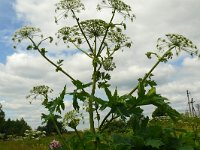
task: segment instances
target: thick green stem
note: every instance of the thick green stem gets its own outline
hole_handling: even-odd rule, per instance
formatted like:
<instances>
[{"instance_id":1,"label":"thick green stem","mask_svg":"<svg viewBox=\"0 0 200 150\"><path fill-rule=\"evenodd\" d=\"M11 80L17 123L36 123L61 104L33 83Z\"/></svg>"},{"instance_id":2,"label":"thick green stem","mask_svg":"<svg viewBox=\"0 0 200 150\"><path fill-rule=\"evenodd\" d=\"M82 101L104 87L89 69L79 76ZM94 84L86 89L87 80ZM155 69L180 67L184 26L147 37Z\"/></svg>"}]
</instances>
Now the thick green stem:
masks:
<instances>
[{"instance_id":1,"label":"thick green stem","mask_svg":"<svg viewBox=\"0 0 200 150\"><path fill-rule=\"evenodd\" d=\"M92 63L93 67L92 82L92 88L91 95L89 99L89 114L90 126L90 130L94 135L95 133L94 120L93 111L93 98L95 94L96 88L96 81L97 83L96 75L97 69L96 54L96 36L95 39L94 43L95 45L93 53L94 57L92 61L93 61Z\"/></svg>"},{"instance_id":2,"label":"thick green stem","mask_svg":"<svg viewBox=\"0 0 200 150\"><path fill-rule=\"evenodd\" d=\"M90 126L90 131L95 134L94 120L93 111L93 98L95 94L96 88L96 68L97 68L95 64L92 66L94 66L93 70L92 81L93 79L92 84L92 89L91 96L89 100L89 112ZM96 63L95 61L94 63Z\"/></svg>"},{"instance_id":3,"label":"thick green stem","mask_svg":"<svg viewBox=\"0 0 200 150\"><path fill-rule=\"evenodd\" d=\"M149 76L158 65L161 61L162 63L162 61L166 56L174 47L171 47L169 50L164 53L162 57L160 57L156 63L154 65L149 71L143 78L141 82L144 82ZM138 86L138 85L130 91L128 95L131 95L137 90Z\"/></svg>"}]
</instances>

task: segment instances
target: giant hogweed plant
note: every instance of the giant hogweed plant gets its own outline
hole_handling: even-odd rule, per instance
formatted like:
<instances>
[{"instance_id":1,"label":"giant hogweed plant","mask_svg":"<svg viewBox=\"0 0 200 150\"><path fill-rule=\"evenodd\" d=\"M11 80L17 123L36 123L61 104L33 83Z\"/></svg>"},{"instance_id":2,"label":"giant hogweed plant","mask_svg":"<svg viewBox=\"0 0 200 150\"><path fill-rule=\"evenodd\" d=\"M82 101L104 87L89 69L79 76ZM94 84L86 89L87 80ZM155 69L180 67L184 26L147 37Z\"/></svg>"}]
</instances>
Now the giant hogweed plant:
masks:
<instances>
[{"instance_id":1,"label":"giant hogweed plant","mask_svg":"<svg viewBox=\"0 0 200 150\"><path fill-rule=\"evenodd\" d=\"M56 5L56 11L58 14L54 21L57 23L62 19L74 19L76 23L75 25L65 26L58 30L56 34L58 39L55 43L58 44L62 41L66 44L67 48L74 47L90 59L93 70L91 74L91 80L89 83L85 83L74 77L69 73L67 69L62 67L64 60L61 59L55 62L49 58L47 49L41 45L48 42L52 44L54 40L51 36L47 37L43 36L39 28L28 26L23 27L15 32L13 39L15 46L24 40L29 40L31 44L27 46L27 50L31 50L36 51L53 66L55 67L56 72L60 72L67 76L70 79L74 86L73 92L67 92L65 87L59 96L53 99L48 96L52 91L48 86L38 86L33 88L30 92L29 98L37 99L38 96L42 96L43 100L42 104L48 109L49 114L41 114L45 122L50 119L54 120L54 124L61 138L63 143L67 149L73 149L69 142L67 143L65 139L61 134L55 122L56 119L61 118L61 114L65 109L64 98L67 94L73 96L72 103L74 110L67 113L64 117L64 124L74 129L78 136L81 149L87 149L87 140L90 139L90 145L91 149L101 149L103 144L105 144L101 135L102 135L111 122L119 118L125 120L132 116L137 123L141 121L142 117L142 110L139 106L149 105L153 105L157 107L162 107L172 119L176 119L179 115L179 113L170 107L166 101L167 99L156 92L156 82L151 79L153 70L162 62L166 63L170 59L176 54L177 55L183 51L187 52L192 55L200 56L195 45L190 40L183 36L178 34L167 34L165 38L159 38L157 46L159 53L153 52L147 52L146 55L150 60L154 55L157 59L157 61L145 75L145 76L138 79L138 84L125 94L119 96L117 88L112 92L109 81L111 78L110 72L114 70L116 66L114 62L114 54L123 49L124 48L130 48L132 45L131 39L124 34L124 30L126 30L126 19L133 21L134 17L131 7L121 0L103 0L102 3L97 5L97 10L100 11L105 8L110 9L111 13L110 19L108 22L101 19L80 20L78 13L85 10L84 4L79 0L60 0ZM80 102L87 104L85 111L88 112L89 118L89 132L90 138L85 138L78 132L77 127L83 115L79 114ZM102 99L102 97L97 97L96 94L97 89L104 91L107 99ZM114 19L117 14L123 16L125 20L119 21L114 21ZM136 124L132 126L135 135L139 130L140 131ZM103 116L100 115L101 110L107 112L107 114ZM98 121L98 126L95 126L95 121ZM145 122L149 122L147 118ZM42 39L38 41L39 37Z\"/></svg>"}]
</instances>

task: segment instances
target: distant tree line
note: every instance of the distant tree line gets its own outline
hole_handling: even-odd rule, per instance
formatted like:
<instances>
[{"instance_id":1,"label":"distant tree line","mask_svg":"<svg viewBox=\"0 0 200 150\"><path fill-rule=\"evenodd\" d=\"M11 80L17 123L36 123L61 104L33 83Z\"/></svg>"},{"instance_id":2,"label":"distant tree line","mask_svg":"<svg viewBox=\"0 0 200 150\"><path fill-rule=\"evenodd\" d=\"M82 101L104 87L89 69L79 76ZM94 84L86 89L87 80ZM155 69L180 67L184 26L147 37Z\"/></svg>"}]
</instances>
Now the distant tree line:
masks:
<instances>
[{"instance_id":1,"label":"distant tree line","mask_svg":"<svg viewBox=\"0 0 200 150\"><path fill-rule=\"evenodd\" d=\"M46 124L43 126L38 126L37 130L40 131L45 131L47 135L48 137L48 135L57 134L57 132L53 123L53 121L49 120L48 120ZM57 127L58 127L61 133L64 133L68 131L63 127L63 123L56 120Z\"/></svg>"},{"instance_id":2,"label":"distant tree line","mask_svg":"<svg viewBox=\"0 0 200 150\"><path fill-rule=\"evenodd\" d=\"M14 120L11 120L10 118L6 120L5 118L5 114L3 110L2 111L2 106L0 103L0 130L1 138L6 139L9 135L18 136L24 136L24 134L26 130L30 130L31 128L23 118Z\"/></svg>"},{"instance_id":3,"label":"distant tree line","mask_svg":"<svg viewBox=\"0 0 200 150\"><path fill-rule=\"evenodd\" d=\"M2 108L2 106L0 103L0 139L4 139L9 138L7 137L11 135L14 136L24 136L25 131L27 130L31 130L31 128L23 118L14 120L11 120L10 118L6 120L5 117L5 113ZM57 134L57 133L52 121L49 120L44 126L38 126L37 130L42 131L46 131L46 134L49 135L53 134ZM63 126L62 122L56 121L56 123L58 127L62 133L66 132L66 131Z\"/></svg>"}]
</instances>

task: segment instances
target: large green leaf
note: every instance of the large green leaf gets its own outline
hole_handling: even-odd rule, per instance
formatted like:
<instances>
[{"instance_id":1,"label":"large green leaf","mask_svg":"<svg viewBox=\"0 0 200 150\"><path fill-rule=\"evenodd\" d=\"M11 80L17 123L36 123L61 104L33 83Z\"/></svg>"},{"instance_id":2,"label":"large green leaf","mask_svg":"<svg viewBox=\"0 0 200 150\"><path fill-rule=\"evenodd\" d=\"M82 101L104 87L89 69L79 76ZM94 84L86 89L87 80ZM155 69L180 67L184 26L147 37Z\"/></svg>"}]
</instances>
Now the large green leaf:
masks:
<instances>
[{"instance_id":1,"label":"large green leaf","mask_svg":"<svg viewBox=\"0 0 200 150\"><path fill-rule=\"evenodd\" d=\"M61 110L64 110L65 108L64 102L64 98L66 93L66 86L64 86L64 88L58 97L57 97L53 100L46 103L45 106L53 115L55 111L61 114Z\"/></svg>"},{"instance_id":2,"label":"large green leaf","mask_svg":"<svg viewBox=\"0 0 200 150\"><path fill-rule=\"evenodd\" d=\"M88 87L92 85L92 83L83 84L82 82L78 80L75 80L71 82L76 86L77 90L79 89L83 89Z\"/></svg>"},{"instance_id":3,"label":"large green leaf","mask_svg":"<svg viewBox=\"0 0 200 150\"><path fill-rule=\"evenodd\" d=\"M178 148L178 150L194 150L194 147L192 146L185 146Z\"/></svg>"},{"instance_id":4,"label":"large green leaf","mask_svg":"<svg viewBox=\"0 0 200 150\"><path fill-rule=\"evenodd\" d=\"M164 144L161 140L157 139L147 139L145 142L145 146L151 146L151 147L159 149L160 146L164 145Z\"/></svg>"},{"instance_id":5,"label":"large green leaf","mask_svg":"<svg viewBox=\"0 0 200 150\"><path fill-rule=\"evenodd\" d=\"M78 100L76 91L74 91L73 98L73 106L75 110L79 110L79 108L80 108L78 104Z\"/></svg>"},{"instance_id":6,"label":"large green leaf","mask_svg":"<svg viewBox=\"0 0 200 150\"><path fill-rule=\"evenodd\" d=\"M110 90L106 87L104 89L106 94L109 101L112 101L112 94Z\"/></svg>"}]
</instances>

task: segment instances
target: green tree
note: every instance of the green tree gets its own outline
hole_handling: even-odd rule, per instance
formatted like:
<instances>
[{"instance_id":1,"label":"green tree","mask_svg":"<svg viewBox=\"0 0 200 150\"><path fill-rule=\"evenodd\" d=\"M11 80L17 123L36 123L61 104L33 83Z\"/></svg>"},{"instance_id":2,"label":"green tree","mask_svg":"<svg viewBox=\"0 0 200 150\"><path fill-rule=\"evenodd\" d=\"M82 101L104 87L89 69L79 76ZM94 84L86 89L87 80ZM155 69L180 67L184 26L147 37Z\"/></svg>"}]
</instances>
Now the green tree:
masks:
<instances>
[{"instance_id":1,"label":"green tree","mask_svg":"<svg viewBox=\"0 0 200 150\"><path fill-rule=\"evenodd\" d=\"M3 129L3 133L7 135L23 136L24 136L24 134L26 130L30 130L31 128L23 118L19 119L21 120L15 119L17 120L11 120L9 117L9 119L5 121Z\"/></svg>"},{"instance_id":2,"label":"green tree","mask_svg":"<svg viewBox=\"0 0 200 150\"><path fill-rule=\"evenodd\" d=\"M5 114L3 110L2 109L2 104L0 104L0 133L4 132L3 131L3 129L5 121Z\"/></svg>"},{"instance_id":3,"label":"green tree","mask_svg":"<svg viewBox=\"0 0 200 150\"><path fill-rule=\"evenodd\" d=\"M45 126L38 126L37 130L41 131L45 131L47 135L51 135L52 134L57 133L57 131L52 120L48 120ZM66 130L65 130L62 122L56 121L56 126L57 124L58 128L61 132L62 133L66 132Z\"/></svg>"},{"instance_id":4,"label":"green tree","mask_svg":"<svg viewBox=\"0 0 200 150\"><path fill-rule=\"evenodd\" d=\"M30 92L29 98L37 99L38 94L43 97L42 105L48 109L49 114L41 114L44 121L52 120L56 129L60 136L64 144L66 143L61 134L56 123L57 118L62 118L61 113L65 108L64 99L65 95L70 95L72 98L72 104L75 110L78 112L80 108L80 101L84 102L85 106L85 110L89 117L90 138L93 143L93 149L99 149L102 145L100 135L105 130L105 126L109 126L115 119L120 118L125 121L128 117L133 116L133 121L142 121L137 127L133 125L134 131L146 128L149 119L142 116L142 110L140 106L153 104L154 106L164 108L169 116L174 119L179 117L179 113L170 107L168 103L164 102L168 99L157 93L156 88L156 82L151 79L153 70L162 62L166 63L174 54L179 55L180 52L185 51L193 55L199 55L196 47L192 41L181 35L175 34L167 34L165 38L159 38L158 41L157 47L159 54L152 52L147 52L146 54L149 59L154 56L158 59L157 60L150 70L145 75L145 76L138 79L138 83L124 95L120 95L118 89L112 90L109 82L111 78L110 72L116 68L114 61L114 55L124 48L130 48L132 44L129 37L127 37L124 31L126 28L126 19L133 21L134 17L130 6L121 0L103 0L101 4L97 5L97 10L101 12L103 8L109 8L111 13L109 22L99 19L81 20L78 15L79 12L84 11L85 7L81 0L60 0L56 5L56 12L60 13L55 19L56 24L61 19L68 19L71 17L75 22L75 24L66 25L57 31L57 38L65 43L67 47L78 50L87 56L90 61L93 68L89 83L85 83L74 77L66 70L62 66L65 61L61 59L55 62L49 58L47 49L42 44L48 40L51 44L54 40L51 36L47 37L43 36L39 28L28 26L23 27L14 33L13 41L17 44L24 40L29 40L30 44L26 49L36 51L46 60L55 67L56 72L61 72L69 78L74 86L73 91L66 92L66 85L63 89L59 96L55 98L50 98L49 93L54 92L47 86L38 86L33 88ZM78 115L72 115L71 122L66 124L75 130L80 120L76 118ZM82 137L76 132L81 144L81 149L86 149L86 145L83 141L84 137ZM104 92L106 98L97 97L97 90ZM114 19L117 14L121 15L125 19L121 21ZM109 110L105 116L101 116L99 112L102 111L107 112L104 110ZM38 41L38 36L41 36L42 40ZM96 121L99 126L95 127L95 121ZM69 145L65 145L70 150L70 142Z\"/></svg>"},{"instance_id":5,"label":"green tree","mask_svg":"<svg viewBox=\"0 0 200 150\"><path fill-rule=\"evenodd\" d=\"M22 117L19 121L18 118L15 122L15 125L16 129L15 134L19 136L24 136L25 131L27 130L31 130L31 128L23 118Z\"/></svg>"}]
</instances>

